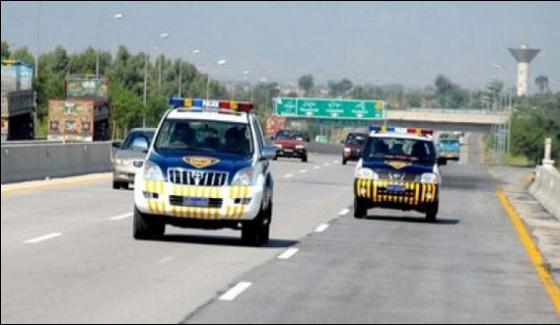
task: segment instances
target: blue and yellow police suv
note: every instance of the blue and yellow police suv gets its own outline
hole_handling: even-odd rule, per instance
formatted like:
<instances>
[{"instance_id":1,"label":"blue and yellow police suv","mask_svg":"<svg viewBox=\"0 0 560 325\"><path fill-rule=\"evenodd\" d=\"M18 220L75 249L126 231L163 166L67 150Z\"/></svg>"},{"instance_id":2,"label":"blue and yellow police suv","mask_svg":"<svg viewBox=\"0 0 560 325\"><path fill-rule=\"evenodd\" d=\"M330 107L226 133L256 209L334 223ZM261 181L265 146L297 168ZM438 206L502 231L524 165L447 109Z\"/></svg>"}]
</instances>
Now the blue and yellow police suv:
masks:
<instances>
[{"instance_id":1,"label":"blue and yellow police suv","mask_svg":"<svg viewBox=\"0 0 560 325\"><path fill-rule=\"evenodd\" d=\"M268 241L273 205L273 184L269 160L275 157L275 148L266 145L261 126L256 116L252 112L253 104L244 102L172 98L169 104L173 107L167 111L160 122L143 166L135 176L133 236L137 239L149 239L163 236L166 225L192 228L213 229L229 228L241 229L243 241L252 245L262 245Z\"/></svg>"},{"instance_id":2,"label":"blue and yellow police suv","mask_svg":"<svg viewBox=\"0 0 560 325\"><path fill-rule=\"evenodd\" d=\"M354 206L354 216L358 219L365 218L369 208L385 208L405 210L414 210L424 213L428 221L435 221L438 210L439 198L439 189L441 178L438 165L446 164L445 158L438 158L431 130L412 128L370 127L370 132L361 157L355 169L354 190L355 195Z\"/></svg>"}]
</instances>

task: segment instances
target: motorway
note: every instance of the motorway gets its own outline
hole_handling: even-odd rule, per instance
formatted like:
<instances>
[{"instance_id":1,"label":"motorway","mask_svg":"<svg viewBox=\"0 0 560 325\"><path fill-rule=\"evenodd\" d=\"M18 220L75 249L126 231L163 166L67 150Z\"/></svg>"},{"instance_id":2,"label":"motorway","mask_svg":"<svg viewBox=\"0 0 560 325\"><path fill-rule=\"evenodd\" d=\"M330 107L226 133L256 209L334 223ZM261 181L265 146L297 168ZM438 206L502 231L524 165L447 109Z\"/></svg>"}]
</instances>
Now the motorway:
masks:
<instances>
[{"instance_id":1,"label":"motorway","mask_svg":"<svg viewBox=\"0 0 560 325\"><path fill-rule=\"evenodd\" d=\"M312 155L308 164L282 159L272 164L275 181L274 202L275 206L270 243L264 248L241 246L238 232L228 230L211 232L168 227L165 238L160 241L134 241L131 236L132 191L112 191L109 178L78 184L1 194L1 323L175 323L179 322L210 323L306 322L311 323L398 322L445 323L559 323L560 319L496 195L496 184L479 161L478 136L471 136L465 148L461 163L444 166L439 223L425 223L419 213L372 209L365 220L353 220L351 211L353 163L342 167L339 156Z\"/></svg>"}]
</instances>

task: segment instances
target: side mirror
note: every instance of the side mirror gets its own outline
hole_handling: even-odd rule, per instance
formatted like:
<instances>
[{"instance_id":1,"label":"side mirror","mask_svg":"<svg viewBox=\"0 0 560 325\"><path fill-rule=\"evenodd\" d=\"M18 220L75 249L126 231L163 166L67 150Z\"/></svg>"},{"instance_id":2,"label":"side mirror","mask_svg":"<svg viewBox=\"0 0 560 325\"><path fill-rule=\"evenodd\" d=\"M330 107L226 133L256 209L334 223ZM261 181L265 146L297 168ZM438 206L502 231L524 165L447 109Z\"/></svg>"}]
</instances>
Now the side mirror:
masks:
<instances>
[{"instance_id":1,"label":"side mirror","mask_svg":"<svg viewBox=\"0 0 560 325\"><path fill-rule=\"evenodd\" d=\"M276 148L272 146L264 146L261 152L261 160L270 160L276 157Z\"/></svg>"},{"instance_id":2,"label":"side mirror","mask_svg":"<svg viewBox=\"0 0 560 325\"><path fill-rule=\"evenodd\" d=\"M112 142L112 147L115 148L121 148L122 144L122 142L120 141L116 141Z\"/></svg>"},{"instance_id":3,"label":"side mirror","mask_svg":"<svg viewBox=\"0 0 560 325\"><path fill-rule=\"evenodd\" d=\"M447 158L443 157L438 157L437 162L437 164L441 166L443 165L447 165Z\"/></svg>"}]
</instances>

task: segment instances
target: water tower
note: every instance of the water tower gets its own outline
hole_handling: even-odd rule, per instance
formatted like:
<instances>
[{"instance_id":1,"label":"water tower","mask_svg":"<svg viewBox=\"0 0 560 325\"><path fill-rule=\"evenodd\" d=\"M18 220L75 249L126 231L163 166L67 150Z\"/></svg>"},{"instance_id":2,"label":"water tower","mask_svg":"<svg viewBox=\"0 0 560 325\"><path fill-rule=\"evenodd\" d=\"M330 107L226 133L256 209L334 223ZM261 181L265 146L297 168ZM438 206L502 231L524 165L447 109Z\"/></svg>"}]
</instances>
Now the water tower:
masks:
<instances>
[{"instance_id":1,"label":"water tower","mask_svg":"<svg viewBox=\"0 0 560 325\"><path fill-rule=\"evenodd\" d=\"M520 48L509 48L510 53L514 56L518 63L517 86L517 96L522 96L527 95L528 91L529 71L529 64L536 56L539 53L540 49L531 49L525 44L520 46Z\"/></svg>"}]
</instances>

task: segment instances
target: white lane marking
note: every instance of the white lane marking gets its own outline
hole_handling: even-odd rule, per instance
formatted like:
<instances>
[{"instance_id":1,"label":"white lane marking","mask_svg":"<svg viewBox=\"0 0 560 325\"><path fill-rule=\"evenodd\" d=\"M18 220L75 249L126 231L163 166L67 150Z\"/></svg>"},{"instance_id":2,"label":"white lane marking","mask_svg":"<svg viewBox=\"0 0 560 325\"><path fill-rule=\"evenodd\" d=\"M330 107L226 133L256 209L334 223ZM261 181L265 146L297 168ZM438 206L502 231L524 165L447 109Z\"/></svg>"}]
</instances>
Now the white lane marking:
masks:
<instances>
[{"instance_id":1,"label":"white lane marking","mask_svg":"<svg viewBox=\"0 0 560 325\"><path fill-rule=\"evenodd\" d=\"M323 166L326 167L330 166L330 163L324 163Z\"/></svg>"},{"instance_id":2,"label":"white lane marking","mask_svg":"<svg viewBox=\"0 0 560 325\"><path fill-rule=\"evenodd\" d=\"M321 166L315 166L314 169L317 170L321 168Z\"/></svg>"},{"instance_id":3,"label":"white lane marking","mask_svg":"<svg viewBox=\"0 0 560 325\"><path fill-rule=\"evenodd\" d=\"M329 226L329 224L322 224L318 226L315 230L315 232L319 232L317 233L324 232Z\"/></svg>"},{"instance_id":4,"label":"white lane marking","mask_svg":"<svg viewBox=\"0 0 560 325\"><path fill-rule=\"evenodd\" d=\"M249 282L239 282L238 284L233 287L225 293L219 298L219 300L224 301L232 301L239 295L253 284Z\"/></svg>"},{"instance_id":5,"label":"white lane marking","mask_svg":"<svg viewBox=\"0 0 560 325\"><path fill-rule=\"evenodd\" d=\"M350 210L347 208L344 209L339 212L339 216L344 216L348 214Z\"/></svg>"},{"instance_id":6,"label":"white lane marking","mask_svg":"<svg viewBox=\"0 0 560 325\"><path fill-rule=\"evenodd\" d=\"M300 169L300 173L307 173L307 170L305 169L301 170Z\"/></svg>"},{"instance_id":7,"label":"white lane marking","mask_svg":"<svg viewBox=\"0 0 560 325\"><path fill-rule=\"evenodd\" d=\"M290 258L298 252L300 250L297 248L289 248L280 255L279 254L278 259L285 260L289 259Z\"/></svg>"},{"instance_id":8,"label":"white lane marking","mask_svg":"<svg viewBox=\"0 0 560 325\"><path fill-rule=\"evenodd\" d=\"M174 259L175 258L172 254L171 256L167 256L162 258L157 261L158 264L163 264L168 262Z\"/></svg>"},{"instance_id":9,"label":"white lane marking","mask_svg":"<svg viewBox=\"0 0 560 325\"><path fill-rule=\"evenodd\" d=\"M337 164L338 162L338 160L333 160L333 164Z\"/></svg>"},{"instance_id":10,"label":"white lane marking","mask_svg":"<svg viewBox=\"0 0 560 325\"><path fill-rule=\"evenodd\" d=\"M62 233L50 233L45 235L29 239L24 241L25 244L34 244L51 239L58 237L62 235Z\"/></svg>"},{"instance_id":11,"label":"white lane marking","mask_svg":"<svg viewBox=\"0 0 560 325\"><path fill-rule=\"evenodd\" d=\"M293 174L288 174L284 175L285 178L289 178L293 177Z\"/></svg>"},{"instance_id":12,"label":"white lane marking","mask_svg":"<svg viewBox=\"0 0 560 325\"><path fill-rule=\"evenodd\" d=\"M127 213L115 216L110 218L110 220L115 221L116 221L129 218L132 217L133 213L132 212L128 212L130 213Z\"/></svg>"}]
</instances>

